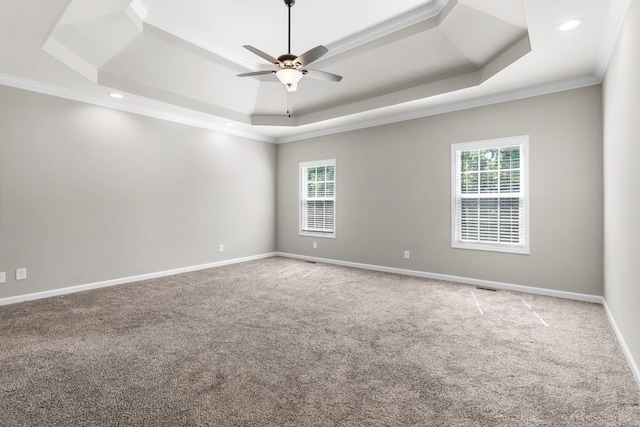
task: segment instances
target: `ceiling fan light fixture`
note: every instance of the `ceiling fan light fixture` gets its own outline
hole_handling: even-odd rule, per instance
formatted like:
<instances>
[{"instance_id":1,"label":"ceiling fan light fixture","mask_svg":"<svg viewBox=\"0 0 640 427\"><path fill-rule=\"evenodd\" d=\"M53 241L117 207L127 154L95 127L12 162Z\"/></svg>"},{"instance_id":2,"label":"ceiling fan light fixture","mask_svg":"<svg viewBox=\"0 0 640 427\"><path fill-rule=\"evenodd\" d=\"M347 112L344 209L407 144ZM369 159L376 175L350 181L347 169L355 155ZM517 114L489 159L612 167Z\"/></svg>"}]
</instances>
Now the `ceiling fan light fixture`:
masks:
<instances>
[{"instance_id":1,"label":"ceiling fan light fixture","mask_svg":"<svg viewBox=\"0 0 640 427\"><path fill-rule=\"evenodd\" d=\"M284 68L277 71L276 75L281 82L287 87L287 90L291 92L297 90L297 84L303 76L303 73L293 68Z\"/></svg>"}]
</instances>

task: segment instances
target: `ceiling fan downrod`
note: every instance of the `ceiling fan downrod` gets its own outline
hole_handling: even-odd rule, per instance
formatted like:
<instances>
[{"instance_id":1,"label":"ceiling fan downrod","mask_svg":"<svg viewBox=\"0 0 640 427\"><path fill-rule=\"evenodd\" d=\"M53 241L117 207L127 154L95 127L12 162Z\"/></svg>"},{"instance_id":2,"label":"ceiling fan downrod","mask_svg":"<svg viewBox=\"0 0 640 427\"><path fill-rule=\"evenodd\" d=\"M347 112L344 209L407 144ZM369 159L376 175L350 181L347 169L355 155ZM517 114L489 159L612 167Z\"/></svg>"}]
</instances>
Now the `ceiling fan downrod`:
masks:
<instances>
[{"instance_id":1,"label":"ceiling fan downrod","mask_svg":"<svg viewBox=\"0 0 640 427\"><path fill-rule=\"evenodd\" d=\"M277 58L282 64L284 68L299 69L294 62L297 57L291 53L291 7L295 4L295 0L283 0L288 9L288 50L286 54L281 55Z\"/></svg>"},{"instance_id":2,"label":"ceiling fan downrod","mask_svg":"<svg viewBox=\"0 0 640 427\"><path fill-rule=\"evenodd\" d=\"M291 54L291 9L294 4L295 4L295 0L284 0L285 5L288 7L288 54Z\"/></svg>"}]
</instances>

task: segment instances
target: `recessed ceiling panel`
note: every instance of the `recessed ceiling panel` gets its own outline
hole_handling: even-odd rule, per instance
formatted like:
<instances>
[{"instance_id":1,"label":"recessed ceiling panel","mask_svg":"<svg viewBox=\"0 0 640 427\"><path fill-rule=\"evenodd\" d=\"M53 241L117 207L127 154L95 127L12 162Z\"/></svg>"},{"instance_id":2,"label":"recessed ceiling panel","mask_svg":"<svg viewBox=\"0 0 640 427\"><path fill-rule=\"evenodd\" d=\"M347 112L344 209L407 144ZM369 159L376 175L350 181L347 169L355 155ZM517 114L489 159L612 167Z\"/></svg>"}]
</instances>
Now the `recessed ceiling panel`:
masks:
<instances>
[{"instance_id":1,"label":"recessed ceiling panel","mask_svg":"<svg viewBox=\"0 0 640 427\"><path fill-rule=\"evenodd\" d=\"M70 23L56 27L51 37L72 51L87 62L97 68L101 66L117 54L137 37L141 32L127 14L121 11L121 12Z\"/></svg>"},{"instance_id":2,"label":"recessed ceiling panel","mask_svg":"<svg viewBox=\"0 0 640 427\"><path fill-rule=\"evenodd\" d=\"M31 78L39 91L80 100L97 98L100 105L123 105L126 111L158 112L158 117L185 117L185 122L201 124L235 122L234 129L282 140L353 121L367 123L373 118L400 111L470 101L482 96L492 100L524 90L526 94L565 86L567 81L597 82L606 66L606 48L621 15L620 0L399 0L391 1L297 0L292 10L291 50L297 55L322 43L331 51L309 67L345 76L340 84L303 77L296 92L290 93L271 75L259 79L235 77L240 73L274 66L241 47L248 43L276 57L287 50L287 9L282 0L47 0L9 1L0 16L0 72L0 80L23 88ZM562 21L579 15L584 24L574 31L563 33L554 30ZM115 89L124 92L125 98L117 103L106 96ZM285 116L289 100L294 117Z\"/></svg>"},{"instance_id":3,"label":"recessed ceiling panel","mask_svg":"<svg viewBox=\"0 0 640 427\"><path fill-rule=\"evenodd\" d=\"M493 0L489 1L485 0L459 0L459 2L465 5L510 24L519 27L525 31L527 28L527 20L525 8L525 0Z\"/></svg>"},{"instance_id":4,"label":"recessed ceiling panel","mask_svg":"<svg viewBox=\"0 0 640 427\"><path fill-rule=\"evenodd\" d=\"M358 55L344 59L337 63L321 69L345 76L342 83L336 83L306 79L299 83L297 109L298 114L304 114L363 99L375 97L455 75L465 71L471 71L477 68L454 47L450 40L437 27L396 41L371 50L367 49Z\"/></svg>"},{"instance_id":5,"label":"recessed ceiling panel","mask_svg":"<svg viewBox=\"0 0 640 427\"><path fill-rule=\"evenodd\" d=\"M249 44L275 57L285 53L286 39L288 9L282 0L221 1L189 0L182 1L154 0L115 1L108 6L95 4L95 0L72 0L73 5L65 13L44 48L91 81L159 101L248 123L259 121L279 125L289 113L295 118L286 125L313 121L313 117L334 118L346 112L353 114L479 84L483 80L476 73L490 61L526 35L526 31L454 0L397 0L393 2L351 2L298 0L292 8L291 53L298 55L318 45L336 43L350 48L321 59L308 67L344 76L340 83L313 79L311 74L303 77L296 92L288 93L273 74L259 78L238 78L245 67L235 60L242 54L264 64L263 69L276 69L273 65L242 48L242 44ZM491 70L492 75L509 64L503 61ZM425 17L409 25L413 12ZM522 55L511 55L508 60L516 60ZM358 43L344 41L352 36Z\"/></svg>"},{"instance_id":6,"label":"recessed ceiling panel","mask_svg":"<svg viewBox=\"0 0 640 427\"><path fill-rule=\"evenodd\" d=\"M145 34L140 36L116 57L100 70L101 72L128 80L144 83L148 96L154 97L152 88L157 88L161 91L168 91L212 105L223 105L228 109L244 114L252 113L259 82L255 81L238 79L234 70L219 65L189 51L181 49L163 41Z\"/></svg>"},{"instance_id":7,"label":"recessed ceiling panel","mask_svg":"<svg viewBox=\"0 0 640 427\"><path fill-rule=\"evenodd\" d=\"M217 45L232 53L256 62L252 54L242 49L243 45L250 44L276 57L287 52L287 34L288 12L283 0L180 0L142 0L141 2L153 17L174 27L189 29L192 34ZM358 0L297 0L291 10L292 28L292 52L299 54L320 44L327 45L378 25L394 17L431 4L435 0L404 0L382 1Z\"/></svg>"},{"instance_id":8,"label":"recessed ceiling panel","mask_svg":"<svg viewBox=\"0 0 640 427\"><path fill-rule=\"evenodd\" d=\"M318 61L317 66L322 70L345 76L341 83L317 81L305 76L298 86L298 90L289 97L293 99L293 114L305 122L304 116L337 117L341 114L352 113L413 100L426 94L434 95L479 84L483 81L485 75L492 75L529 51L528 43L521 43L527 33L517 27L455 2L450 2L448 8L441 15L430 19L434 24L425 21L414 26L371 42L349 52L343 53L326 61ZM268 105L258 101L255 115L266 116L272 110ZM513 46L518 46L517 51L505 57L500 55ZM469 28L469 19L474 19L474 25L466 32L460 28ZM454 26L457 30L451 35ZM501 61L492 61L500 57ZM490 69L483 69L490 64Z\"/></svg>"},{"instance_id":9,"label":"recessed ceiling panel","mask_svg":"<svg viewBox=\"0 0 640 427\"><path fill-rule=\"evenodd\" d=\"M526 31L518 27L486 14L463 4L457 4L442 20L439 26L456 47L460 51L473 63L479 65L484 65L519 39L526 35Z\"/></svg>"},{"instance_id":10,"label":"recessed ceiling panel","mask_svg":"<svg viewBox=\"0 0 640 427\"><path fill-rule=\"evenodd\" d=\"M56 25L61 26L81 22L121 12L127 8L132 0L111 0L107 1L101 0L70 0L66 9L63 15Z\"/></svg>"}]
</instances>

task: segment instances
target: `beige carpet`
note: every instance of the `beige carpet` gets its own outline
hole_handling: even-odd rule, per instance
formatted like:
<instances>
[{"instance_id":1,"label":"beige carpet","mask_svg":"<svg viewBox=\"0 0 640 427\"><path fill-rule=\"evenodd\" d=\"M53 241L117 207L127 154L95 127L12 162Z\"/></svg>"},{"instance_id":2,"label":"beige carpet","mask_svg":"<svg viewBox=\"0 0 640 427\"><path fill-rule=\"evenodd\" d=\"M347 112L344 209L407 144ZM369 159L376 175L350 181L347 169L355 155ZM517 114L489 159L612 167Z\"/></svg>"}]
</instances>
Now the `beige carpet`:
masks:
<instances>
[{"instance_id":1,"label":"beige carpet","mask_svg":"<svg viewBox=\"0 0 640 427\"><path fill-rule=\"evenodd\" d=\"M456 426L640 426L640 392L600 305L503 291L493 292L455 284L279 258L269 259L14 305L0 307L0 426Z\"/></svg>"}]
</instances>

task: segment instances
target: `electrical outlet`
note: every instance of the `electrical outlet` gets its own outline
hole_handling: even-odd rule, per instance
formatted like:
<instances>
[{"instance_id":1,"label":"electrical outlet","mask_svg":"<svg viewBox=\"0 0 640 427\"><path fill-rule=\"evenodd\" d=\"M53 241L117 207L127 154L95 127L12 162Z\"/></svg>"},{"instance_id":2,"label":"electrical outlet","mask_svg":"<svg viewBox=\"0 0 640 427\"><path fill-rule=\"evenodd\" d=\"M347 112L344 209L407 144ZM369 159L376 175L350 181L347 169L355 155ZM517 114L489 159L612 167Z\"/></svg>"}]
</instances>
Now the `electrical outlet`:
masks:
<instances>
[{"instance_id":1,"label":"electrical outlet","mask_svg":"<svg viewBox=\"0 0 640 427\"><path fill-rule=\"evenodd\" d=\"M225 245L221 244L219 246L219 252L224 252L224 246Z\"/></svg>"},{"instance_id":2,"label":"electrical outlet","mask_svg":"<svg viewBox=\"0 0 640 427\"><path fill-rule=\"evenodd\" d=\"M312 244L312 246L314 249L317 248L317 243L315 240Z\"/></svg>"},{"instance_id":3,"label":"electrical outlet","mask_svg":"<svg viewBox=\"0 0 640 427\"><path fill-rule=\"evenodd\" d=\"M6 281L6 276L5 272L0 272L0 283L5 283Z\"/></svg>"},{"instance_id":4,"label":"electrical outlet","mask_svg":"<svg viewBox=\"0 0 640 427\"><path fill-rule=\"evenodd\" d=\"M16 270L16 280L25 280L27 277L27 269L25 268L19 268L17 269Z\"/></svg>"},{"instance_id":5,"label":"electrical outlet","mask_svg":"<svg viewBox=\"0 0 640 427\"><path fill-rule=\"evenodd\" d=\"M410 251L406 250L404 252L404 259L410 259Z\"/></svg>"}]
</instances>

